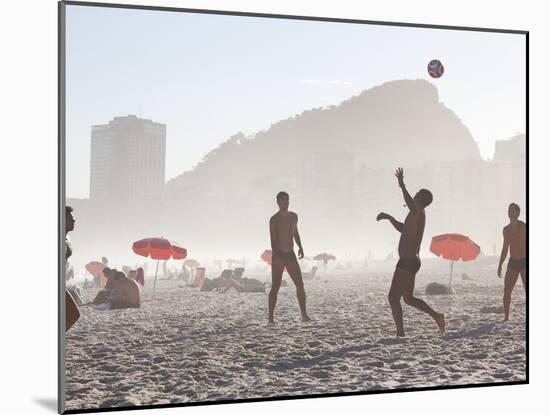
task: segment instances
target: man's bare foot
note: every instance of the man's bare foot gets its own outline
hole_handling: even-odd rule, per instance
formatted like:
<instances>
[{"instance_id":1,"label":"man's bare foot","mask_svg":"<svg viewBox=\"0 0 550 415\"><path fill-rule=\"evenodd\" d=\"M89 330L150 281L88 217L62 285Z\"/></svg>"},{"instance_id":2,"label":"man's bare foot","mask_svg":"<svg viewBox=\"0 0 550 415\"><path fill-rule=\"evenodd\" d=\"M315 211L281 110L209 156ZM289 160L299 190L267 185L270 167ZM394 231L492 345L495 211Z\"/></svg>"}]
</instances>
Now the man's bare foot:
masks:
<instances>
[{"instance_id":1,"label":"man's bare foot","mask_svg":"<svg viewBox=\"0 0 550 415\"><path fill-rule=\"evenodd\" d=\"M273 318L269 318L268 321L268 325L276 325L276 324Z\"/></svg>"},{"instance_id":2,"label":"man's bare foot","mask_svg":"<svg viewBox=\"0 0 550 415\"><path fill-rule=\"evenodd\" d=\"M405 337L405 332L403 331L397 331L396 336L397 338L404 337Z\"/></svg>"},{"instance_id":3,"label":"man's bare foot","mask_svg":"<svg viewBox=\"0 0 550 415\"><path fill-rule=\"evenodd\" d=\"M309 316L305 315L302 316L302 321L305 322L311 322L312 320Z\"/></svg>"},{"instance_id":4,"label":"man's bare foot","mask_svg":"<svg viewBox=\"0 0 550 415\"><path fill-rule=\"evenodd\" d=\"M504 319L504 323L505 322L509 321L509 317L505 317Z\"/></svg>"},{"instance_id":5,"label":"man's bare foot","mask_svg":"<svg viewBox=\"0 0 550 415\"><path fill-rule=\"evenodd\" d=\"M439 331L441 334L445 333L445 329L446 327L444 315L443 313L440 313L436 319L436 322L438 326L439 330Z\"/></svg>"}]
</instances>

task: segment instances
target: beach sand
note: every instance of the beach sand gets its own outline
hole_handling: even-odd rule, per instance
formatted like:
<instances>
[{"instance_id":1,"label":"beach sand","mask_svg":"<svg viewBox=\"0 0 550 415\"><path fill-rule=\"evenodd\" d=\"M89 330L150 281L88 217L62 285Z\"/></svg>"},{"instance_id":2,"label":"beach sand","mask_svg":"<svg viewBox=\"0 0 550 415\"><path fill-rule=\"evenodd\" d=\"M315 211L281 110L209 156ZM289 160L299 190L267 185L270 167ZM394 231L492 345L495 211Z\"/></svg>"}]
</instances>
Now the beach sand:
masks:
<instances>
[{"instance_id":1,"label":"beach sand","mask_svg":"<svg viewBox=\"0 0 550 415\"><path fill-rule=\"evenodd\" d=\"M481 281L456 281L454 295L421 297L437 310L445 313L448 329L445 335L438 335L436 324L426 315L403 304L406 338L395 339L395 328L387 298L391 273L381 276L321 275L319 280L306 281L308 311L314 322L302 324L293 285L281 288L275 315L278 325L267 326L267 293L252 294L201 292L183 287L183 282L159 280L155 299L151 300L152 281L148 280L141 309L98 311L91 307L81 308L81 318L67 334L66 365L66 409L80 409L303 395L518 381L526 380L526 312L524 292L520 280L513 294L511 320L504 324L501 310L502 280L487 277ZM423 293L425 285L435 279L419 276L417 280L417 293ZM96 290L85 290L86 300L92 300Z\"/></svg>"}]
</instances>

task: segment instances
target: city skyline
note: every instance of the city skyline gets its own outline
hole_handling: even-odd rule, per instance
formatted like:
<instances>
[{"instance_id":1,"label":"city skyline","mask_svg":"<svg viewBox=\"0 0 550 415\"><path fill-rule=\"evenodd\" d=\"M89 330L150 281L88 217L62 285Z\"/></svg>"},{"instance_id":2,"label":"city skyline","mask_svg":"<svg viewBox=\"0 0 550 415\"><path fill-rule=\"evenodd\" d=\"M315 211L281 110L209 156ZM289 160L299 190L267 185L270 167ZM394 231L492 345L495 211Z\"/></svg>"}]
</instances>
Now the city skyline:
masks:
<instances>
[{"instance_id":1,"label":"city skyline","mask_svg":"<svg viewBox=\"0 0 550 415\"><path fill-rule=\"evenodd\" d=\"M142 122L163 125L164 127L164 132L167 128L166 125L157 122L148 118L142 118L138 117L134 114L130 114L123 116L115 116L110 120L105 123L105 125L101 124L96 124L91 126L90 129L92 132L90 140L92 143L93 137L93 130L98 128L105 127L109 125L117 120L124 119L130 119L134 118ZM481 160L492 161L497 154L499 150L499 145L501 146L505 143L514 141L512 139L524 134L516 134L516 135L499 140L495 140L494 147L495 145L493 156L489 159L483 159ZM67 198L76 199L86 199L91 197L77 197L67 194ZM163 185L175 177L165 177ZM93 165L92 161L93 159L93 152L90 155L90 169ZM166 163L166 155L164 149L164 157L163 159ZM353 157L350 162L353 166ZM92 176L90 176L90 182L92 182ZM474 144L479 147L477 142ZM518 145L515 143L514 147ZM502 148L500 151L503 152ZM517 140L514 142L517 143Z\"/></svg>"},{"instance_id":2,"label":"city skyline","mask_svg":"<svg viewBox=\"0 0 550 415\"><path fill-rule=\"evenodd\" d=\"M327 136L318 136L319 128L324 129L328 120L347 124L349 115L378 106L391 91L404 90L424 96L423 105L431 106L435 97L430 97L430 87L422 82L415 85L387 86L385 92L363 97L338 110L314 111L281 124L255 140L240 141L238 136L217 151L194 173L174 181L165 190L163 198L153 208L149 197L127 206L123 190L106 199L80 200L70 199L66 202L74 208L81 224L73 236L80 249L78 257L88 258L100 249L120 261L132 254L126 250L131 243L144 235L164 235L182 243L196 255L203 258L224 257L254 258L258 248L267 246L266 220L276 208L273 196L283 188L291 193L292 210L300 213L302 232L313 252L328 250L338 255L359 257L369 251L376 257L385 256L392 237L373 220L380 209L388 209L393 213L400 215L402 202L390 164L395 156L391 137L383 132L386 154L378 152L374 155L382 164L361 164L359 169L354 168L356 153L349 153L350 143L341 142L335 147L321 151L302 151L312 141L326 143ZM481 160L472 150L459 120L442 108L438 122L448 134L457 138L452 140L455 159L444 159L446 142L432 142L437 133L422 134L423 129L411 128L405 122L401 128L417 138L420 132L422 146L397 140L401 152L417 166L405 169L410 192L425 186L434 192L435 202L430 208L426 231L428 235L452 232L464 233L472 236L485 252L494 252L495 240L505 219L505 208L512 201L525 205L525 134L499 143L494 161ZM285 138L294 135L293 131L300 131L300 149L296 152L298 159L272 162L274 149L280 144L287 148L292 143ZM144 121L133 117L121 117L101 128L114 123L127 126L117 137L124 139L132 130L131 124L140 124ZM137 156L130 151L124 151L117 163L131 167ZM124 182L126 175L133 170L127 167L108 177L114 183ZM113 207L124 210L124 215L113 224ZM393 117L405 109L394 105ZM107 228L112 235L107 243L103 237ZM160 165L160 152L150 165ZM432 147L427 159L422 148ZM423 112L417 112L413 118L419 121ZM147 194L147 187L142 187L137 192ZM239 243L233 243L235 235L240 235ZM131 190L132 182L122 188ZM390 116L384 124L393 124ZM427 256L427 244L421 254ZM398 138L403 134L393 130Z\"/></svg>"},{"instance_id":3,"label":"city skyline","mask_svg":"<svg viewBox=\"0 0 550 415\"><path fill-rule=\"evenodd\" d=\"M393 79L429 79L425 64L434 57L441 59L447 71L441 79L430 81L437 86L441 101L458 115L471 132L484 159L493 157L494 142L525 132L525 48L523 36L509 34L345 24L340 23L160 12L151 14L136 10L96 9L69 5L67 18L67 196L88 198L90 134L91 125L104 123L116 116L134 115L167 124L166 180L191 169L211 150L239 131L248 136L268 128L273 124L309 109L335 105L365 90ZM92 38L86 34L98 27L102 29Z\"/></svg>"},{"instance_id":4,"label":"city skyline","mask_svg":"<svg viewBox=\"0 0 550 415\"><path fill-rule=\"evenodd\" d=\"M162 124L140 119L134 116L114 118L104 125L94 125L92 129L90 175L90 199L107 203L115 201L129 205L156 199L162 194L162 188L165 182L166 138L166 126Z\"/></svg>"}]
</instances>

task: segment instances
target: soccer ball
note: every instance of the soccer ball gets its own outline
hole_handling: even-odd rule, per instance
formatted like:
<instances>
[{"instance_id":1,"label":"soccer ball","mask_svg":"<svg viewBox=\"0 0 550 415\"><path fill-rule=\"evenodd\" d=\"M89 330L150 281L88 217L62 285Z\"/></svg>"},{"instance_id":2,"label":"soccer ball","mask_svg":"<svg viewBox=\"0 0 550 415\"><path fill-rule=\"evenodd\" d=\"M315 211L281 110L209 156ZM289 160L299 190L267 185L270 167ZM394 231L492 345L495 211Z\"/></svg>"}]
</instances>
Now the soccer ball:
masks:
<instances>
[{"instance_id":1,"label":"soccer ball","mask_svg":"<svg viewBox=\"0 0 550 415\"><path fill-rule=\"evenodd\" d=\"M427 68L428 72L429 75L433 78L439 78L443 75L444 71L444 67L440 61L436 59L430 61Z\"/></svg>"}]
</instances>

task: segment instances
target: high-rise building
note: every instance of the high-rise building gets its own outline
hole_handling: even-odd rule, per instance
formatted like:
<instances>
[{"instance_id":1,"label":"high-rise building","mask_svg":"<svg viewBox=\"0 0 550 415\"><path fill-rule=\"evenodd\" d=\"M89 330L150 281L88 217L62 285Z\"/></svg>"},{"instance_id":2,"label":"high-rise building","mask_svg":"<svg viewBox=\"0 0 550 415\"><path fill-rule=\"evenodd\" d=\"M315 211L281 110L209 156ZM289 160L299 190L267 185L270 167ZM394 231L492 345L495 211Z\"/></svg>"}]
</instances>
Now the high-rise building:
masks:
<instances>
[{"instance_id":1,"label":"high-rise building","mask_svg":"<svg viewBox=\"0 0 550 415\"><path fill-rule=\"evenodd\" d=\"M129 115L124 117L116 117L107 124L92 126L91 139L90 198L92 202L111 202L126 205L142 202L154 202L159 201L163 191L165 180L166 125L154 122L152 120L139 118L134 115Z\"/></svg>"},{"instance_id":2,"label":"high-rise building","mask_svg":"<svg viewBox=\"0 0 550 415\"><path fill-rule=\"evenodd\" d=\"M497 140L495 143L494 161L507 160L511 160L524 157L526 156L526 136L523 134L521 134L516 136L509 139L503 140Z\"/></svg>"},{"instance_id":3,"label":"high-rise building","mask_svg":"<svg viewBox=\"0 0 550 415\"><path fill-rule=\"evenodd\" d=\"M497 198L501 201L502 205L500 208L502 212L506 213L507 206L512 202L518 203L523 210L526 204L526 193L527 171L526 154L527 144L525 135L518 135L508 140L495 141L495 152L492 165L493 163L496 173L497 180L495 187L498 193Z\"/></svg>"}]
</instances>

